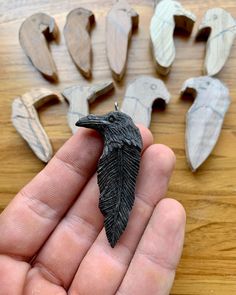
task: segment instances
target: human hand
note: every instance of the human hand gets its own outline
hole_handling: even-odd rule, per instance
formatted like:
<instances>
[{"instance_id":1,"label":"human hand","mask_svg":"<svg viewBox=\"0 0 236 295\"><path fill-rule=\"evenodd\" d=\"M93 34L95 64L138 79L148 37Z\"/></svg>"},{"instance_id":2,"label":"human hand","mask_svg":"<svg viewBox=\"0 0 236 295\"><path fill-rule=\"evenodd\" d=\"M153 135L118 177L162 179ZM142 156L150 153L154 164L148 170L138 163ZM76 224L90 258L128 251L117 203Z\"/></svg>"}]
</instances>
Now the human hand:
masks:
<instances>
[{"instance_id":1,"label":"human hand","mask_svg":"<svg viewBox=\"0 0 236 295\"><path fill-rule=\"evenodd\" d=\"M27 185L16 196L0 216L0 295L16 295L27 294L48 295L77 294L108 295L112 294L127 295L165 295L169 293L173 283L176 268L182 251L185 227L185 212L182 206L176 201L172 199L164 199L167 190L168 182L174 166L175 158L172 152L165 145L152 145L152 135L146 128L140 127L144 146L139 174L137 182L135 203L126 229L114 249L109 246L103 227L103 217L98 208L99 193L95 171L103 146L100 136L94 131L82 128L72 137L65 144L43 170Z\"/></svg>"}]
</instances>

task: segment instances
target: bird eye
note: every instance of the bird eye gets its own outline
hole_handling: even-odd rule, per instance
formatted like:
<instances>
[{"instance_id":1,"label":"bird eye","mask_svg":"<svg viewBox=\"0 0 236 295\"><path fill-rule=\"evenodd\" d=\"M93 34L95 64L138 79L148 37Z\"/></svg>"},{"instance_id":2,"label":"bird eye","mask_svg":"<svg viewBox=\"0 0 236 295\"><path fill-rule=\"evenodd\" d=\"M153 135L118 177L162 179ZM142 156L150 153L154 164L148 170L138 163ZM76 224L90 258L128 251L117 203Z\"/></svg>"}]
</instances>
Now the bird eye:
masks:
<instances>
[{"instance_id":1,"label":"bird eye","mask_svg":"<svg viewBox=\"0 0 236 295\"><path fill-rule=\"evenodd\" d=\"M112 123L115 121L115 117L112 115L110 115L108 119L109 122Z\"/></svg>"}]
</instances>

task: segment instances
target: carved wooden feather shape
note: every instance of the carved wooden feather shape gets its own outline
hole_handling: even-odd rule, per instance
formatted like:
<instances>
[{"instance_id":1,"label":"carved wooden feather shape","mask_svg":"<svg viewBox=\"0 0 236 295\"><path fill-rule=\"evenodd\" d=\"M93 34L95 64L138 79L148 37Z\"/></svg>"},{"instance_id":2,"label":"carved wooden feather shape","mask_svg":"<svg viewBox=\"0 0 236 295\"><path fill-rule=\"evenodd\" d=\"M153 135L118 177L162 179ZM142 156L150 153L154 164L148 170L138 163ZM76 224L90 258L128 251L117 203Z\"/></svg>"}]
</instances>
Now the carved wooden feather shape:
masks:
<instances>
[{"instance_id":1,"label":"carved wooden feather shape","mask_svg":"<svg viewBox=\"0 0 236 295\"><path fill-rule=\"evenodd\" d=\"M204 68L204 74L211 76L215 75L221 71L225 64L228 58L236 36L236 22L232 15L228 12L222 8L212 8L207 11L199 28L197 39L203 38L207 40L206 50L206 54Z\"/></svg>"},{"instance_id":2,"label":"carved wooden feather shape","mask_svg":"<svg viewBox=\"0 0 236 295\"><path fill-rule=\"evenodd\" d=\"M188 79L184 84L182 90L182 94L189 94L196 98L192 106L187 113L186 122L186 154L188 162L192 170L194 171L199 168L208 157L212 151L219 137L222 127L225 115L227 111L231 101L228 90L224 84L220 80L206 76Z\"/></svg>"},{"instance_id":3,"label":"carved wooden feather shape","mask_svg":"<svg viewBox=\"0 0 236 295\"><path fill-rule=\"evenodd\" d=\"M127 225L130 213L134 203L136 180L139 170L142 146L142 139L139 130L135 125L129 116L119 111L115 111L102 116L98 116L90 115L79 120L76 125L97 130L104 137L104 147L102 155L99 161L97 172L98 176L98 182L100 193L99 207L105 218L104 223L107 237L111 247L114 247Z\"/></svg>"},{"instance_id":4,"label":"carved wooden feather shape","mask_svg":"<svg viewBox=\"0 0 236 295\"><path fill-rule=\"evenodd\" d=\"M154 57L156 62L157 71L163 75L167 75L171 68L172 63L174 62L176 51L175 52L174 38L173 36L175 27L177 27L185 30L186 32L191 33L196 19L195 15L185 9L178 1L170 0L163 0L157 3L154 14L151 21L150 28L150 32Z\"/></svg>"},{"instance_id":5,"label":"carved wooden feather shape","mask_svg":"<svg viewBox=\"0 0 236 295\"><path fill-rule=\"evenodd\" d=\"M151 119L152 107L155 101L161 100L164 105L168 104L170 99L170 95L164 83L159 79L147 76L141 76L130 83L127 88L122 105L121 110L125 113L132 117L135 123L144 125L147 129L150 125Z\"/></svg>"}]
</instances>

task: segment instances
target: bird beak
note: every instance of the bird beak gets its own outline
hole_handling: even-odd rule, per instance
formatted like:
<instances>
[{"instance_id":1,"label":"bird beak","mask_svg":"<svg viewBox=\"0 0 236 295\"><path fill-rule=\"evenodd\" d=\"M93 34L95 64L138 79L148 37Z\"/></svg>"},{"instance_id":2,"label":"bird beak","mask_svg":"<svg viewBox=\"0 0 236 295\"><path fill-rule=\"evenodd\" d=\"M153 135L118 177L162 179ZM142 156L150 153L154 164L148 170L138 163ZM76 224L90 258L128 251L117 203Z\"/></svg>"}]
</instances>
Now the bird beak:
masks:
<instances>
[{"instance_id":1,"label":"bird beak","mask_svg":"<svg viewBox=\"0 0 236 295\"><path fill-rule=\"evenodd\" d=\"M98 126L102 126L107 125L108 122L104 120L105 119L101 116L89 115L84 117L83 117L78 120L75 125L79 127L82 127L96 129L100 127Z\"/></svg>"}]
</instances>

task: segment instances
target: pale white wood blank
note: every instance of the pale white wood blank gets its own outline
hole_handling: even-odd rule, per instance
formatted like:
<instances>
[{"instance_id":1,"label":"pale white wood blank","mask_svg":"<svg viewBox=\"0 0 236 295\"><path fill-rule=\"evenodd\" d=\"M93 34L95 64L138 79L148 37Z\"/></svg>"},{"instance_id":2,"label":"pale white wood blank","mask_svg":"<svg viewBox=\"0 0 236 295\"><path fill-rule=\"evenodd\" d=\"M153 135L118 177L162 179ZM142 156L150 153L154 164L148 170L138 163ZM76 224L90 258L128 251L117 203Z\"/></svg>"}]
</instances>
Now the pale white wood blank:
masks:
<instances>
[{"instance_id":1,"label":"pale white wood blank","mask_svg":"<svg viewBox=\"0 0 236 295\"><path fill-rule=\"evenodd\" d=\"M207 11L199 28L199 31L197 37L199 39L207 39L206 49L206 53L203 72L207 75L213 76L220 72L224 66L228 58L236 36L236 22L230 13L225 10L221 8L214 8Z\"/></svg>"},{"instance_id":2,"label":"pale white wood blank","mask_svg":"<svg viewBox=\"0 0 236 295\"><path fill-rule=\"evenodd\" d=\"M122 105L121 110L130 116L131 116L135 123L141 124L146 127L150 126L152 110L153 103L158 100L162 100L164 104L168 103L170 99L170 95L164 83L159 79L147 76L141 76L136 79L129 84L126 91Z\"/></svg>"},{"instance_id":3,"label":"pale white wood blank","mask_svg":"<svg viewBox=\"0 0 236 295\"><path fill-rule=\"evenodd\" d=\"M49 139L45 131L40 122L36 109L48 101L56 98L60 101L62 101L62 97L58 94L42 87L37 89L33 89L26 93L21 96L15 98L12 104L12 122L14 126L18 132L25 140L31 148L37 157L44 162L48 162L52 158L53 152L51 144Z\"/></svg>"},{"instance_id":4,"label":"pale white wood blank","mask_svg":"<svg viewBox=\"0 0 236 295\"><path fill-rule=\"evenodd\" d=\"M81 85L77 85L70 87L66 88L62 93L64 97L65 97L69 104L69 108L67 116L69 126L71 129L74 134L78 129L78 127L74 125L79 119L89 114L89 103L93 102L96 98L106 93L114 88L113 82L112 81L108 81L90 86Z\"/></svg>"},{"instance_id":5,"label":"pale white wood blank","mask_svg":"<svg viewBox=\"0 0 236 295\"><path fill-rule=\"evenodd\" d=\"M188 11L184 9L182 5L178 2L173 0L162 0L156 5L154 14L151 21L150 27L150 31L153 53L158 73L164 75L168 74L174 61L176 53L174 42L174 35L173 37L175 27L181 28L189 33L191 33L196 19L195 15Z\"/></svg>"},{"instance_id":6,"label":"pale white wood blank","mask_svg":"<svg viewBox=\"0 0 236 295\"><path fill-rule=\"evenodd\" d=\"M186 119L186 154L189 165L192 170L193 171L197 170L209 156L215 146L220 135L225 115L231 102L228 89L220 80L206 76L202 77L194 78L189 79L185 82L181 91L182 95L189 94L195 98L194 102L187 114Z\"/></svg>"}]
</instances>

